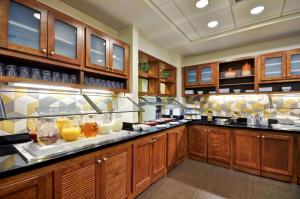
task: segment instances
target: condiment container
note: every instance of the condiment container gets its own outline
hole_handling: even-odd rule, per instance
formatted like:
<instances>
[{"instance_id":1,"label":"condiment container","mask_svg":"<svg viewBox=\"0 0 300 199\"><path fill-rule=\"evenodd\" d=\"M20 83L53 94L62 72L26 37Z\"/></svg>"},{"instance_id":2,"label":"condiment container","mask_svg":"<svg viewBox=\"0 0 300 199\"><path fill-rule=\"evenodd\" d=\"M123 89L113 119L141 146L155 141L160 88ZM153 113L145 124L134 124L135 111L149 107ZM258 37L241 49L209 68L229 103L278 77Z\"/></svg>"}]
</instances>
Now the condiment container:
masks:
<instances>
[{"instance_id":1,"label":"condiment container","mask_svg":"<svg viewBox=\"0 0 300 199\"><path fill-rule=\"evenodd\" d=\"M80 127L66 127L68 128L63 128L61 134L62 138L66 141L74 141L78 139L80 135L81 131Z\"/></svg>"},{"instance_id":2,"label":"condiment container","mask_svg":"<svg viewBox=\"0 0 300 199\"><path fill-rule=\"evenodd\" d=\"M97 133L97 124L93 118L91 117L84 117L82 127L82 133L83 133L85 137L95 137Z\"/></svg>"},{"instance_id":3,"label":"condiment container","mask_svg":"<svg viewBox=\"0 0 300 199\"><path fill-rule=\"evenodd\" d=\"M102 133L105 134L111 133L112 129L112 126L110 120L108 116L104 116L101 122L101 125Z\"/></svg>"},{"instance_id":4,"label":"condiment container","mask_svg":"<svg viewBox=\"0 0 300 199\"><path fill-rule=\"evenodd\" d=\"M121 117L121 114L115 114L111 122L111 126L113 131L116 132L118 132L122 130L123 124Z\"/></svg>"},{"instance_id":5,"label":"condiment container","mask_svg":"<svg viewBox=\"0 0 300 199\"><path fill-rule=\"evenodd\" d=\"M70 119L65 117L60 117L62 118L57 118L56 121L56 125L59 131L60 138L61 136L62 138L61 133L63 128L72 126Z\"/></svg>"},{"instance_id":6,"label":"condiment container","mask_svg":"<svg viewBox=\"0 0 300 199\"><path fill-rule=\"evenodd\" d=\"M37 139L39 144L44 145L50 145L56 143L59 138L59 133L58 129L55 124L53 119L45 119L40 126L40 127L37 131Z\"/></svg>"}]
</instances>

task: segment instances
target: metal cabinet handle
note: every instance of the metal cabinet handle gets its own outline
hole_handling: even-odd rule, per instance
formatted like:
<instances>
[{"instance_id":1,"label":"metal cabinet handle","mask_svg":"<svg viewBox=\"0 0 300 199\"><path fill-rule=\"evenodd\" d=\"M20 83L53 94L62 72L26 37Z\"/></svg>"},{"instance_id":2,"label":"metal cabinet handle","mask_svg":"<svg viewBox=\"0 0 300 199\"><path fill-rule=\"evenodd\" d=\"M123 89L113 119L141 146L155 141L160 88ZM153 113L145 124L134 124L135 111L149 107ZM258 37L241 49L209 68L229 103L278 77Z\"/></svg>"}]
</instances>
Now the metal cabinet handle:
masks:
<instances>
[{"instance_id":1,"label":"metal cabinet handle","mask_svg":"<svg viewBox=\"0 0 300 199\"><path fill-rule=\"evenodd\" d=\"M266 137L262 136L263 139Z\"/></svg>"},{"instance_id":2,"label":"metal cabinet handle","mask_svg":"<svg viewBox=\"0 0 300 199\"><path fill-rule=\"evenodd\" d=\"M108 158L103 158L103 161L106 161L107 159Z\"/></svg>"},{"instance_id":3,"label":"metal cabinet handle","mask_svg":"<svg viewBox=\"0 0 300 199\"><path fill-rule=\"evenodd\" d=\"M48 51L46 49L42 49L42 51L44 54Z\"/></svg>"},{"instance_id":4,"label":"metal cabinet handle","mask_svg":"<svg viewBox=\"0 0 300 199\"><path fill-rule=\"evenodd\" d=\"M97 161L98 164L101 164L102 161L99 159Z\"/></svg>"},{"instance_id":5,"label":"metal cabinet handle","mask_svg":"<svg viewBox=\"0 0 300 199\"><path fill-rule=\"evenodd\" d=\"M56 52L52 51L51 50L50 55L54 55L55 53Z\"/></svg>"},{"instance_id":6,"label":"metal cabinet handle","mask_svg":"<svg viewBox=\"0 0 300 199\"><path fill-rule=\"evenodd\" d=\"M158 140L153 140L153 142L156 142Z\"/></svg>"},{"instance_id":7,"label":"metal cabinet handle","mask_svg":"<svg viewBox=\"0 0 300 199\"><path fill-rule=\"evenodd\" d=\"M261 136L257 135L257 139L258 138Z\"/></svg>"}]
</instances>

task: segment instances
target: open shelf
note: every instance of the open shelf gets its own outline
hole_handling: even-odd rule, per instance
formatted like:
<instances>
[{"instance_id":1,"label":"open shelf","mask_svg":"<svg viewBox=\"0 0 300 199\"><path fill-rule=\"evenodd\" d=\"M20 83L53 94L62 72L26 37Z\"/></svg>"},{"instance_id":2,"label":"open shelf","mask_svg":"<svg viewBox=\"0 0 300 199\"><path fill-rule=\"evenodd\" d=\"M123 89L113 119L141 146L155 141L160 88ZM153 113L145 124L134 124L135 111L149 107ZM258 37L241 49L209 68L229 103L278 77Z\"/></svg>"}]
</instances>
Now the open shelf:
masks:
<instances>
[{"instance_id":1,"label":"open shelf","mask_svg":"<svg viewBox=\"0 0 300 199\"><path fill-rule=\"evenodd\" d=\"M249 75L245 76L239 76L228 78L223 77L225 78L219 78L219 80L223 80L234 79L247 78L252 78L256 76L254 75Z\"/></svg>"}]
</instances>

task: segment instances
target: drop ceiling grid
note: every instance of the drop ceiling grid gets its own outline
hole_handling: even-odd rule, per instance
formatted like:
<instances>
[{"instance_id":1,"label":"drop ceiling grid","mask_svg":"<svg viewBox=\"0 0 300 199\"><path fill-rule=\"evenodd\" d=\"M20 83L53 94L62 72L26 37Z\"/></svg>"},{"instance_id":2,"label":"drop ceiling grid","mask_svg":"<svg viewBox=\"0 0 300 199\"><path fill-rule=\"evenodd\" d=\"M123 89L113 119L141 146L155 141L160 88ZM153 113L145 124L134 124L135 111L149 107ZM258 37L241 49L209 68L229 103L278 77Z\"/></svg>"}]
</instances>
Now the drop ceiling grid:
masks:
<instances>
[{"instance_id":1,"label":"drop ceiling grid","mask_svg":"<svg viewBox=\"0 0 300 199\"><path fill-rule=\"evenodd\" d=\"M235 0L211 0L208 6L202 10L195 7L197 0L151 0L152 2L166 18L175 25L177 30L181 32L186 38L192 41L220 34L242 27L255 24L267 20L271 20L282 16L288 13L293 13L300 10L300 5L299 0L246 0L236 3ZM256 16L250 15L250 9L258 5L264 5L265 9L263 13ZM207 27L207 23L212 20L218 20L219 24L217 27L212 29Z\"/></svg>"}]
</instances>

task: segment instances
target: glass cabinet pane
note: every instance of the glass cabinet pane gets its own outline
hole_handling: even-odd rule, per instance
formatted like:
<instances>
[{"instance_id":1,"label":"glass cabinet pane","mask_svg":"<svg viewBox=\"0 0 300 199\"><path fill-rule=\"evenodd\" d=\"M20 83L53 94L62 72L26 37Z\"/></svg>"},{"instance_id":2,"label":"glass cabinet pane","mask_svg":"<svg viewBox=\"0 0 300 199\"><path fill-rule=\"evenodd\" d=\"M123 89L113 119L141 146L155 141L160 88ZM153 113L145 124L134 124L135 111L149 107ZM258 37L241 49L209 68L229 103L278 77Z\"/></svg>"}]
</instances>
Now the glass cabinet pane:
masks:
<instances>
[{"instance_id":1,"label":"glass cabinet pane","mask_svg":"<svg viewBox=\"0 0 300 199\"><path fill-rule=\"evenodd\" d=\"M277 77L281 77L282 75L282 58L280 57L274 57L272 58L266 58L265 61L265 69L264 73L265 77L270 77L268 78Z\"/></svg>"},{"instance_id":2,"label":"glass cabinet pane","mask_svg":"<svg viewBox=\"0 0 300 199\"><path fill-rule=\"evenodd\" d=\"M122 47L115 44L113 46L113 63L112 68L123 71L125 67L125 59L124 61L125 55L125 49Z\"/></svg>"},{"instance_id":3,"label":"glass cabinet pane","mask_svg":"<svg viewBox=\"0 0 300 199\"><path fill-rule=\"evenodd\" d=\"M106 64L106 41L104 39L97 37L93 35L91 37L91 41L90 58L90 62L93 64L105 66Z\"/></svg>"},{"instance_id":4,"label":"glass cabinet pane","mask_svg":"<svg viewBox=\"0 0 300 199\"><path fill-rule=\"evenodd\" d=\"M16 1L10 1L9 15L8 28L8 38L9 42L20 45L28 47L35 49L39 49L40 47L40 22L41 14L40 12L20 4L15 2Z\"/></svg>"},{"instance_id":5,"label":"glass cabinet pane","mask_svg":"<svg viewBox=\"0 0 300 199\"><path fill-rule=\"evenodd\" d=\"M190 84L195 84L197 81L197 68L193 68L195 69L188 69L187 72L187 83Z\"/></svg>"},{"instance_id":6,"label":"glass cabinet pane","mask_svg":"<svg viewBox=\"0 0 300 199\"><path fill-rule=\"evenodd\" d=\"M58 20L55 20L55 53L60 55L75 59L77 58L77 28L68 24L65 23Z\"/></svg>"},{"instance_id":7,"label":"glass cabinet pane","mask_svg":"<svg viewBox=\"0 0 300 199\"><path fill-rule=\"evenodd\" d=\"M291 66L290 71L291 69L291 75L300 75L300 54L293 54L295 55L291 55Z\"/></svg>"},{"instance_id":8,"label":"glass cabinet pane","mask_svg":"<svg viewBox=\"0 0 300 199\"><path fill-rule=\"evenodd\" d=\"M209 66L204 66L203 68L202 66L201 73L201 77L200 81L203 83L211 83L212 81L212 68Z\"/></svg>"}]
</instances>

